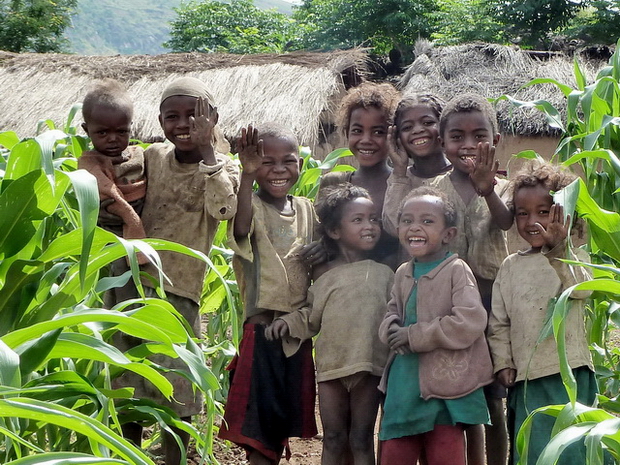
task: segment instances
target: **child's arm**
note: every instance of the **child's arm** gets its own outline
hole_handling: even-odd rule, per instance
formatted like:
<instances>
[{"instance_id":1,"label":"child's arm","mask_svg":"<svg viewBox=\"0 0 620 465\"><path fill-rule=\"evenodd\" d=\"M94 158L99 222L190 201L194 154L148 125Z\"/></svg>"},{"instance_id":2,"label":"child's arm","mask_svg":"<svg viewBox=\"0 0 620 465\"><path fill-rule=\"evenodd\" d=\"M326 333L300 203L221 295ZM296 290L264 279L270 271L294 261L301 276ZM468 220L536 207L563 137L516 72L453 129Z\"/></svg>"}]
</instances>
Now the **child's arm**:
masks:
<instances>
[{"instance_id":1,"label":"child's arm","mask_svg":"<svg viewBox=\"0 0 620 465\"><path fill-rule=\"evenodd\" d=\"M576 284L592 279L592 276L589 268L581 266L572 266L560 260L563 259L579 260L568 248L567 241L569 226L571 219L570 215L564 218L563 206L558 204L553 204L550 209L549 216L549 221L546 229L537 223L536 225L545 241L546 245L542 252L556 272L561 282L562 290L566 289ZM571 294L571 298L583 300L589 298L591 291L575 291ZM587 257L580 257L582 261L587 260Z\"/></svg>"},{"instance_id":2,"label":"child's arm","mask_svg":"<svg viewBox=\"0 0 620 465\"><path fill-rule=\"evenodd\" d=\"M495 159L495 147L486 142L484 143L479 143L477 147L476 161L473 170L470 175L470 179L478 195L484 197L494 222L497 226L503 230L508 230L512 226L513 220L513 214L496 192L494 187L497 182L495 176L499 167L499 161Z\"/></svg>"},{"instance_id":3,"label":"child's arm","mask_svg":"<svg viewBox=\"0 0 620 465\"><path fill-rule=\"evenodd\" d=\"M217 108L213 107L201 97L196 100L195 111L195 116L190 118L190 136L192 141L198 146L204 163L208 166L217 164L217 160L215 156L215 150L213 144L213 140L214 128L218 121L219 117Z\"/></svg>"},{"instance_id":4,"label":"child's arm","mask_svg":"<svg viewBox=\"0 0 620 465\"><path fill-rule=\"evenodd\" d=\"M401 326L404 314L403 302L400 296L403 292L400 285L401 280L395 280L391 290L390 297L387 306L387 310L379 329L379 339L393 350L401 355L410 352L408 345L408 336L405 344L400 336L397 341L392 334L398 331L401 337L400 331L408 328ZM401 271L400 269L397 273Z\"/></svg>"},{"instance_id":5,"label":"child's arm","mask_svg":"<svg viewBox=\"0 0 620 465\"><path fill-rule=\"evenodd\" d=\"M242 128L242 133L237 142L239 156L242 166L242 170L239 189L237 197L238 201L237 211L234 221L234 234L235 238L247 237L250 232L252 219L252 204L253 184L256 178L256 173L258 169L262 164L264 155L263 150L263 141L258 139L258 130L249 125L248 128Z\"/></svg>"},{"instance_id":6,"label":"child's arm","mask_svg":"<svg viewBox=\"0 0 620 465\"><path fill-rule=\"evenodd\" d=\"M511 327L511 321L507 311L502 292L502 284L504 280L503 276L505 268L501 266L493 286L492 297L492 311L489 317L489 321L487 331L487 338L493 362L494 370L497 374L499 381L506 387L511 387L514 383L516 376L516 367L513 360L510 331Z\"/></svg>"},{"instance_id":7,"label":"child's arm","mask_svg":"<svg viewBox=\"0 0 620 465\"><path fill-rule=\"evenodd\" d=\"M393 170L387 180L387 184L384 201L382 217L383 227L390 235L397 236L398 220L398 212L401 202L413 187L411 180L407 177L408 159L407 155L397 139L397 132L395 126L389 126L387 139L389 144L389 150L388 155L393 164Z\"/></svg>"}]
</instances>

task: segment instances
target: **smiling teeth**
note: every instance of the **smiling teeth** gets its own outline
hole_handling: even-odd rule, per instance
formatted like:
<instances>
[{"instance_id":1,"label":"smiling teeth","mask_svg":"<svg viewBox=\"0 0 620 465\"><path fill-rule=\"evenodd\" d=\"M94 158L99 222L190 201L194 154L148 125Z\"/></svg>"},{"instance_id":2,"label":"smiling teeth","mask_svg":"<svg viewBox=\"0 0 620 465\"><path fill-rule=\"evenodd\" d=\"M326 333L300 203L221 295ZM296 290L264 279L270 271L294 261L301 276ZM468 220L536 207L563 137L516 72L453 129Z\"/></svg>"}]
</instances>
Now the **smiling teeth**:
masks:
<instances>
[{"instance_id":1,"label":"smiling teeth","mask_svg":"<svg viewBox=\"0 0 620 465\"><path fill-rule=\"evenodd\" d=\"M429 140L430 139L423 139L415 141L414 141L413 145L419 146L420 145L426 144Z\"/></svg>"},{"instance_id":2,"label":"smiling teeth","mask_svg":"<svg viewBox=\"0 0 620 465\"><path fill-rule=\"evenodd\" d=\"M287 184L287 180L272 180L271 182L270 180L270 184L277 187L281 187Z\"/></svg>"},{"instance_id":3,"label":"smiling teeth","mask_svg":"<svg viewBox=\"0 0 620 465\"><path fill-rule=\"evenodd\" d=\"M178 139L183 140L188 140L190 139L190 135L188 134L183 134L175 136L177 140Z\"/></svg>"}]
</instances>

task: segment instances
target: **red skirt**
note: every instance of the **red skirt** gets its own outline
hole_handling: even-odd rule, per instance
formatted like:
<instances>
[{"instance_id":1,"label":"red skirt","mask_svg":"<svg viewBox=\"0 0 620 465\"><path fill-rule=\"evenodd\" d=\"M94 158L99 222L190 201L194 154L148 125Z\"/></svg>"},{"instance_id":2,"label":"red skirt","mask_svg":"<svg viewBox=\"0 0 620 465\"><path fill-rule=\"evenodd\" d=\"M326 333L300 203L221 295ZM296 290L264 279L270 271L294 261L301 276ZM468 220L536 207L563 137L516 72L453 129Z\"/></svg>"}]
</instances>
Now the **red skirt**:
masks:
<instances>
[{"instance_id":1,"label":"red skirt","mask_svg":"<svg viewBox=\"0 0 620 465\"><path fill-rule=\"evenodd\" d=\"M219 432L219 437L233 442L243 447L248 451L255 450L274 461L280 458L289 437L314 437L317 433L315 414L315 375L311 341L304 342L296 354L288 358L284 355L281 340L271 341L266 340L264 334L265 325L246 324L240 346L239 355L234 358L228 369L232 371L232 380L225 410L224 419Z\"/></svg>"}]
</instances>

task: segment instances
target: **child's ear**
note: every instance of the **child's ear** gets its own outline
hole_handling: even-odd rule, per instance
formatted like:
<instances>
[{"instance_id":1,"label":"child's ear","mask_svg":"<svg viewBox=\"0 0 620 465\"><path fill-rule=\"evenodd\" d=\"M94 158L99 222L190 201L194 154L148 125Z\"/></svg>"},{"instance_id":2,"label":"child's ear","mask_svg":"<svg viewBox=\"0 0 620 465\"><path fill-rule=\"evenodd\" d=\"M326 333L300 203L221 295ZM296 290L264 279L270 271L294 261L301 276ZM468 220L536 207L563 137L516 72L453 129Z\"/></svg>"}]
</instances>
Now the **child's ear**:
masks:
<instances>
[{"instance_id":1,"label":"child's ear","mask_svg":"<svg viewBox=\"0 0 620 465\"><path fill-rule=\"evenodd\" d=\"M304 162L303 158L299 157L298 164L299 162L299 171L301 172L303 168L303 162Z\"/></svg>"},{"instance_id":2,"label":"child's ear","mask_svg":"<svg viewBox=\"0 0 620 465\"><path fill-rule=\"evenodd\" d=\"M338 229L333 229L335 230L327 230L326 232L329 237L334 240L339 240L340 238L340 233Z\"/></svg>"},{"instance_id":3,"label":"child's ear","mask_svg":"<svg viewBox=\"0 0 620 465\"><path fill-rule=\"evenodd\" d=\"M493 140L493 146L497 146L501 138L500 133L498 133L494 135Z\"/></svg>"},{"instance_id":4,"label":"child's ear","mask_svg":"<svg viewBox=\"0 0 620 465\"><path fill-rule=\"evenodd\" d=\"M440 146L443 148L445 148L445 146L444 139L440 136L438 136L439 142L440 142Z\"/></svg>"},{"instance_id":5,"label":"child's ear","mask_svg":"<svg viewBox=\"0 0 620 465\"><path fill-rule=\"evenodd\" d=\"M164 128L163 120L161 112L158 116L158 120L162 129Z\"/></svg>"},{"instance_id":6,"label":"child's ear","mask_svg":"<svg viewBox=\"0 0 620 465\"><path fill-rule=\"evenodd\" d=\"M443 244L447 244L451 242L456 236L457 232L457 228L455 227L448 227L444 232L443 238L442 241Z\"/></svg>"},{"instance_id":7,"label":"child's ear","mask_svg":"<svg viewBox=\"0 0 620 465\"><path fill-rule=\"evenodd\" d=\"M82 129L84 130L87 135L89 135L87 124L84 121L81 125Z\"/></svg>"}]
</instances>

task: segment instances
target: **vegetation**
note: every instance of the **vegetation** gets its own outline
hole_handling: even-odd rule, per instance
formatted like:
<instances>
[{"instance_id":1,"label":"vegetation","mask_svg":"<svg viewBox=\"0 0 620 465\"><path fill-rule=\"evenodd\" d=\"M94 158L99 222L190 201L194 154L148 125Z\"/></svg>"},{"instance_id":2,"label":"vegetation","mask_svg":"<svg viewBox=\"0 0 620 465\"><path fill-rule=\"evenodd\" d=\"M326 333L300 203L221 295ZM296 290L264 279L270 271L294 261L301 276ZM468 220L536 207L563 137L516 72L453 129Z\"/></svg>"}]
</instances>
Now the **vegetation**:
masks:
<instances>
[{"instance_id":1,"label":"vegetation","mask_svg":"<svg viewBox=\"0 0 620 465\"><path fill-rule=\"evenodd\" d=\"M620 349L610 339L611 332L617 330L620 313L620 217L619 212L620 173L620 51L618 47L608 66L600 71L595 82L587 85L579 64L575 62L575 76L577 89L550 79L535 79L527 85L554 84L563 92L568 102L566 122L562 120L558 111L546 101L524 102L505 97L518 106L536 107L544 111L550 124L562 131L564 135L556 151L555 160L569 167L578 167L584 176L556 195L570 212L575 209L577 214L587 222L589 233L587 247L593 264L579 264L593 269L595 279L568 289L559 297L548 325L548 334L554 333L560 349L562 377L571 402L565 406L550 406L539 409L530 416L543 414L557 417L554 434L538 463L554 463L568 444L585 436L589 464L603 464L603 450L607 450L616 463L620 463L620 423L617 418L620 408ZM599 408L591 408L576 403L576 384L564 355L564 317L568 309L567 299L574 288L593 292L587 315L590 342L600 389ZM522 453L526 448L531 425L528 420L518 435L517 446ZM532 157L537 155L527 152L520 156Z\"/></svg>"},{"instance_id":2,"label":"vegetation","mask_svg":"<svg viewBox=\"0 0 620 465\"><path fill-rule=\"evenodd\" d=\"M63 36L64 31L70 24L70 18L77 4L77 0L28 0L22 1L0 0L0 50L15 52L57 52L65 49L67 43Z\"/></svg>"}]
</instances>

